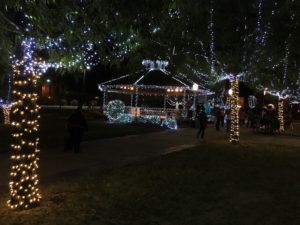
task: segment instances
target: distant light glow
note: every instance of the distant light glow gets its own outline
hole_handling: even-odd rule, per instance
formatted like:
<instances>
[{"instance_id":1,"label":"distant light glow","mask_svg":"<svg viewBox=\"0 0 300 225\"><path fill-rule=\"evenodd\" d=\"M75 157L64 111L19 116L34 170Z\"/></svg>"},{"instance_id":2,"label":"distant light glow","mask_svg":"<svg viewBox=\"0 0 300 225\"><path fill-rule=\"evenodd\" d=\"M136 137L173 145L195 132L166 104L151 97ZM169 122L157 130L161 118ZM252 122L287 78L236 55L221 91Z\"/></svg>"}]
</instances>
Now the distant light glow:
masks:
<instances>
[{"instance_id":1,"label":"distant light glow","mask_svg":"<svg viewBox=\"0 0 300 225\"><path fill-rule=\"evenodd\" d=\"M196 91L199 89L199 85L195 83L194 83L192 87L193 90Z\"/></svg>"}]
</instances>

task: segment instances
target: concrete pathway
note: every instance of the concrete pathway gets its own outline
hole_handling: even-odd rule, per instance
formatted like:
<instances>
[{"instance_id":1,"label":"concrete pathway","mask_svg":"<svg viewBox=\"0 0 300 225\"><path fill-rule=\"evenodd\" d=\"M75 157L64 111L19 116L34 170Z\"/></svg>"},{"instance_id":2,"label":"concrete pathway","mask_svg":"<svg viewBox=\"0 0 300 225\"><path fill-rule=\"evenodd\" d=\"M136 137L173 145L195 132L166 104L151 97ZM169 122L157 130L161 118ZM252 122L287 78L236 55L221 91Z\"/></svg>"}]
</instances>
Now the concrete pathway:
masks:
<instances>
[{"instance_id":1,"label":"concrete pathway","mask_svg":"<svg viewBox=\"0 0 300 225\"><path fill-rule=\"evenodd\" d=\"M58 178L61 176L68 176L71 174L76 174L83 170L87 172L92 171L100 171L128 164L129 163L149 158L155 156L166 154L196 145L200 142L195 138L196 130L187 128L185 129L180 129L177 131L167 131L121 137L109 139L97 140L82 143L81 148L82 152L78 154L74 154L73 152L63 152L63 147L60 149L41 149L39 156L39 172L41 180L54 177ZM0 154L0 187L8 184L9 178L9 171L10 165L9 154Z\"/></svg>"},{"instance_id":2,"label":"concrete pathway","mask_svg":"<svg viewBox=\"0 0 300 225\"><path fill-rule=\"evenodd\" d=\"M39 167L40 181L45 182L51 180L56 180L60 178L67 178L81 174L92 172L99 172L156 156L170 153L201 144L201 143L196 137L197 129L189 128L183 128L176 131L167 131L136 135L107 139L84 142L81 147L82 153L78 154L71 152L63 152L63 148L59 149L42 149L39 155L40 161L39 160L40 169ZM256 142L260 142L276 144L286 144L300 147L300 137L255 135L249 128L241 128L241 142L244 140ZM9 173L10 165L9 154L0 154L0 190L7 189L9 178ZM206 143L216 140L226 140L228 135L223 127L219 132L215 131L214 127L208 127L206 134Z\"/></svg>"}]
</instances>

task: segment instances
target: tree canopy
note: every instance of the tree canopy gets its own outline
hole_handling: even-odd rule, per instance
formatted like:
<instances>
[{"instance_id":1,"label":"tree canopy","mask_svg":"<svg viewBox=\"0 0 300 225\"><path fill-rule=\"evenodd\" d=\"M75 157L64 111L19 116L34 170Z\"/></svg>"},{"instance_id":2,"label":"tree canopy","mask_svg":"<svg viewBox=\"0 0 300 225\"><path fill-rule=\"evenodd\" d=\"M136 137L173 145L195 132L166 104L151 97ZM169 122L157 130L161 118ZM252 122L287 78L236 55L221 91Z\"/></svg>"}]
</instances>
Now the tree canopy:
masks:
<instances>
[{"instance_id":1,"label":"tree canopy","mask_svg":"<svg viewBox=\"0 0 300 225\"><path fill-rule=\"evenodd\" d=\"M81 69L100 63L104 65L114 65L125 64L133 71L142 66L141 62L143 58L158 59L167 59L170 63L169 69L173 73L183 76L196 78L199 82L207 84L218 77L230 74L244 74L246 79L255 85L259 83L266 86L282 89L295 83L299 75L299 11L300 5L299 1L290 0L286 1L262 0L245 1L241 0L193 0L186 2L171 0L166 1L148 0L137 1L111 0L94 1L90 0L66 0L62 1L50 0L32 0L22 1L18 0L10 1L6 0L0 2L0 20L1 38L0 45L1 57L0 61L1 67L6 68L9 61L9 56L15 52L17 42L26 38L34 38L37 50L42 52L44 57L54 68Z\"/></svg>"}]
</instances>

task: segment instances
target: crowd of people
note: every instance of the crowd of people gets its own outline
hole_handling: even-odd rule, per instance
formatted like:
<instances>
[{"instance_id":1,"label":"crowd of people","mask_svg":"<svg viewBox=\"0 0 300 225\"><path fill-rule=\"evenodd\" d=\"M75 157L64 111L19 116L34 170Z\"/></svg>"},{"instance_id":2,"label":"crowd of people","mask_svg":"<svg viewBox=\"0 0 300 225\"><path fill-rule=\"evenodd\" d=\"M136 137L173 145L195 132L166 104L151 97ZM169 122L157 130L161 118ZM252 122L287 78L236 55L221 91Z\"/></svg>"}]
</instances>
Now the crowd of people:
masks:
<instances>
[{"instance_id":1,"label":"crowd of people","mask_svg":"<svg viewBox=\"0 0 300 225\"><path fill-rule=\"evenodd\" d=\"M253 129L256 133L257 132L268 134L275 134L279 132L280 124L278 117L278 110L275 108L269 107L265 107L261 109L256 108L247 110L244 108L239 108L239 125L242 126ZM220 131L220 127L225 127L226 132L230 132L231 124L231 114L230 110L219 107L215 107L212 113L215 118L214 123L216 131ZM202 140L204 138L206 123L207 125L207 118L208 114L203 106L200 106L196 113L198 120L199 120L200 128L197 134L197 139L201 133ZM292 109L284 109L284 125L285 129L291 125L293 118Z\"/></svg>"}]
</instances>

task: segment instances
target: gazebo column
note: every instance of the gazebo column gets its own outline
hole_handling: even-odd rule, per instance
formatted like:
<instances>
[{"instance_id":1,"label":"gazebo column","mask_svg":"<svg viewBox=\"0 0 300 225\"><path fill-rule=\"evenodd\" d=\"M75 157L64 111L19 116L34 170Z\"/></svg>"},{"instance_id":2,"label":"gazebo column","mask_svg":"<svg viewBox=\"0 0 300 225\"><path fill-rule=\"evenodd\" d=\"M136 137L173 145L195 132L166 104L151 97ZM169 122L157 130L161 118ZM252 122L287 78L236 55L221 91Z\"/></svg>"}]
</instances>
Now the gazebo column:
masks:
<instances>
[{"instance_id":1,"label":"gazebo column","mask_svg":"<svg viewBox=\"0 0 300 225\"><path fill-rule=\"evenodd\" d=\"M183 98L183 117L186 118L187 117L186 108L186 89L184 89Z\"/></svg>"},{"instance_id":2,"label":"gazebo column","mask_svg":"<svg viewBox=\"0 0 300 225\"><path fill-rule=\"evenodd\" d=\"M103 106L102 109L104 113L106 106L106 88L103 92Z\"/></svg>"},{"instance_id":3,"label":"gazebo column","mask_svg":"<svg viewBox=\"0 0 300 225\"><path fill-rule=\"evenodd\" d=\"M193 114L192 119L195 120L196 118L196 92L194 92L193 107L194 105L193 110Z\"/></svg>"},{"instance_id":4,"label":"gazebo column","mask_svg":"<svg viewBox=\"0 0 300 225\"><path fill-rule=\"evenodd\" d=\"M133 94L131 94L131 103L130 104L132 109L133 105Z\"/></svg>"},{"instance_id":5,"label":"gazebo column","mask_svg":"<svg viewBox=\"0 0 300 225\"><path fill-rule=\"evenodd\" d=\"M168 96L169 95L164 95L164 113L166 110L166 103Z\"/></svg>"},{"instance_id":6,"label":"gazebo column","mask_svg":"<svg viewBox=\"0 0 300 225\"><path fill-rule=\"evenodd\" d=\"M136 87L136 91L135 102L135 117L137 117L137 113L138 101L138 87Z\"/></svg>"}]
</instances>

